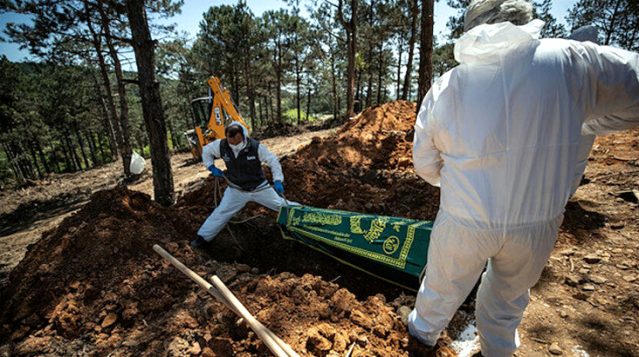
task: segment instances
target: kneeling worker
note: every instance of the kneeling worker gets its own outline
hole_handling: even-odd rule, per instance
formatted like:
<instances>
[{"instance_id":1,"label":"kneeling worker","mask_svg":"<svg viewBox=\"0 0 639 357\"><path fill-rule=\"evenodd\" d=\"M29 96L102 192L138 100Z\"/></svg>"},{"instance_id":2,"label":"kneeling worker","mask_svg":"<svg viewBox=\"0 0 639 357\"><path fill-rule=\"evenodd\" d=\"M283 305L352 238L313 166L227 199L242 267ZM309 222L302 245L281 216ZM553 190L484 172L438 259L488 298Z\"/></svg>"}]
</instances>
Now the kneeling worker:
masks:
<instances>
[{"instance_id":1,"label":"kneeling worker","mask_svg":"<svg viewBox=\"0 0 639 357\"><path fill-rule=\"evenodd\" d=\"M201 248L211 241L221 231L231 218L249 202L256 202L272 210L277 211L283 206L296 203L287 201L280 196L284 193L282 169L277 157L258 141L249 137L246 128L238 122L233 122L225 128L226 139L217 140L205 146L202 153L203 163L215 177L224 178L225 174L214 164L215 159L222 158L227 166L226 177L228 184L220 203L202 225L197 233L198 237L191 242L192 248ZM274 181L273 190L266 179L261 166L264 161L270 168Z\"/></svg>"}]
</instances>

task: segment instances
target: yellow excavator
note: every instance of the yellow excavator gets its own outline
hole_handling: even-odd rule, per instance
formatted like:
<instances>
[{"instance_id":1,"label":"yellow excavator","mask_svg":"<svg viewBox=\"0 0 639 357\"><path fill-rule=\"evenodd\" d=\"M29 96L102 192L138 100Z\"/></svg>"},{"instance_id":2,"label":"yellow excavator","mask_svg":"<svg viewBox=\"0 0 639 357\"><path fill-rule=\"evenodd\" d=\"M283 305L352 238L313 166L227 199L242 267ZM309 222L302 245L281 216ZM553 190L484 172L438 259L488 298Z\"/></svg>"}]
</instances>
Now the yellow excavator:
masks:
<instances>
[{"instance_id":1,"label":"yellow excavator","mask_svg":"<svg viewBox=\"0 0 639 357\"><path fill-rule=\"evenodd\" d=\"M233 121L237 121L243 124L250 133L250 128L242 118L233 101L229 91L223 87L219 78L215 76L211 76L207 81L209 88L209 96L197 98L191 101L194 129L189 130L184 133L191 147L191 151L195 160L201 160L202 154L202 148L209 143L217 139L221 139L225 137L225 127Z\"/></svg>"}]
</instances>

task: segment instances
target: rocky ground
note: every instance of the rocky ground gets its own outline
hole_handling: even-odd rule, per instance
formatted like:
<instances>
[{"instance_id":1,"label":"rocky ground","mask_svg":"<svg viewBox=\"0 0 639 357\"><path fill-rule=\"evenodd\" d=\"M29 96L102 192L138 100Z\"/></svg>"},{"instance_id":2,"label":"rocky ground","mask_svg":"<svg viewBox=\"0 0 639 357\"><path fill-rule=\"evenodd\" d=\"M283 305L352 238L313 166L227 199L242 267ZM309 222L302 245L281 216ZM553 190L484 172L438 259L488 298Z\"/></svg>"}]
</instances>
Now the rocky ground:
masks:
<instances>
[{"instance_id":1,"label":"rocky ground","mask_svg":"<svg viewBox=\"0 0 639 357\"><path fill-rule=\"evenodd\" d=\"M638 190L639 186L639 130L634 130L598 138L593 148L582 185L568 204L564 222L554 251L537 286L533 289L532 302L526 313L522 327L524 344L520 355L546 354L550 351L577 356L639 356L639 226Z\"/></svg>"},{"instance_id":2,"label":"rocky ground","mask_svg":"<svg viewBox=\"0 0 639 357\"><path fill-rule=\"evenodd\" d=\"M215 247L202 254L191 251L187 243L215 203L215 183L200 166L173 158L179 197L176 206L164 209L138 190L150 192L151 182L146 178L126 189L113 189L117 168L95 170L76 176L51 179L70 184L56 191L61 184L34 186L26 192L2 193L5 212L0 218L16 226L9 236L0 237L0 243L16 252L28 242L35 242L14 269L19 253L2 256L2 262L11 274L0 295L0 352L18 355L54 354L127 355L269 355L264 345L226 309L175 270L152 251L152 244L160 244L202 276L218 275L255 316L302 355L338 356L353 347L352 356L423 355L407 334L402 318L414 302L414 293L374 279L296 243L282 240L274 222L275 214L251 204L238 217L249 221L232 225L217 238ZM522 342L518 356L559 354L580 356L639 355L639 292L637 196L633 191L639 187L639 131L630 131L597 139L583 184L569 204L556 248L535 288L520 331ZM438 208L439 192L415 176L410 157L415 105L400 101L368 109L333 133L306 133L299 137L266 142L282 159L288 198L315 206L432 220ZM439 355L468 355L466 340L473 339L473 296L469 297L456 315L435 353ZM37 191L54 198L68 193L59 213L48 214L50 207L34 210L46 217L29 223L25 208L38 207ZM20 241L5 239L22 234ZM99 187L107 190L88 195Z\"/></svg>"}]
</instances>

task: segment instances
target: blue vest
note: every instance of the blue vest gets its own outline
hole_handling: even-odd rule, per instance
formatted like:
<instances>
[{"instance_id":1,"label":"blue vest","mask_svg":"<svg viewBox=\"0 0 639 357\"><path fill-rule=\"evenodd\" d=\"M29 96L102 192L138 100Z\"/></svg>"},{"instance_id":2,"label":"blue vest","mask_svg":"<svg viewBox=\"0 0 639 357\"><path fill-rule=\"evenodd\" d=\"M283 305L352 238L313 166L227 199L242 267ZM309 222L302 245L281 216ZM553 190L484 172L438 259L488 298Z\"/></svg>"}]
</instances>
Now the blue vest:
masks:
<instances>
[{"instance_id":1,"label":"blue vest","mask_svg":"<svg viewBox=\"0 0 639 357\"><path fill-rule=\"evenodd\" d=\"M246 146L241 150L236 158L231 148L226 139L221 140L220 147L220 154L226 165L227 169L226 175L230 182L238 186L243 190L248 191L252 191L262 184L266 179L260 163L258 152L259 141L248 137Z\"/></svg>"}]
</instances>

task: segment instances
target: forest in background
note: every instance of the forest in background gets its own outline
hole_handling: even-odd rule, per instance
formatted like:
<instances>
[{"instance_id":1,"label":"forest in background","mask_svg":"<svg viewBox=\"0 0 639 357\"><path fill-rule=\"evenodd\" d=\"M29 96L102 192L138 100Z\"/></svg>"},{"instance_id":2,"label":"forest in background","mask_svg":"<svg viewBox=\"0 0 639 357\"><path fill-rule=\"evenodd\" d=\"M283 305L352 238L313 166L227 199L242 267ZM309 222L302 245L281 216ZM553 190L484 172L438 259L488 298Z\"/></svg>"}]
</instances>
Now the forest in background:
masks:
<instances>
[{"instance_id":1,"label":"forest in background","mask_svg":"<svg viewBox=\"0 0 639 357\"><path fill-rule=\"evenodd\" d=\"M314 1L307 9L308 17L301 16L300 0L289 0L285 8L266 11L260 16L255 16L245 2L210 7L199 20L199 32L194 40L175 33L173 26L161 25L153 19L170 18L180 11L182 1L147 1L145 7L155 45L155 69L164 111L169 150L184 150L188 145L182 132L192 128L190 99L207 95L206 79L213 74L220 77L244 117L257 130L269 125L302 125L322 119L340 121L370 106L398 99L417 101L425 94L432 80L456 65L452 55L452 42L460 35L463 12L469 1L447 0L458 13L446 22L451 34L446 38L434 38L432 28L433 0L364 0ZM45 177L49 174L85 170L121 159L125 176L132 151L150 156L149 128L143 119L138 73L131 69L132 47L129 19L121 1L93 0L70 1L27 0L0 2L0 11L27 14L33 18L32 24L8 24L2 36L28 49L39 60L14 64L3 57L0 61L0 143L0 183L5 187ZM542 37L564 37L575 28L591 24L599 29L600 43L637 51L639 47L639 4L630 0L578 0L566 16L567 28L551 15L552 0L535 1L536 16L547 22Z\"/></svg>"}]
</instances>

